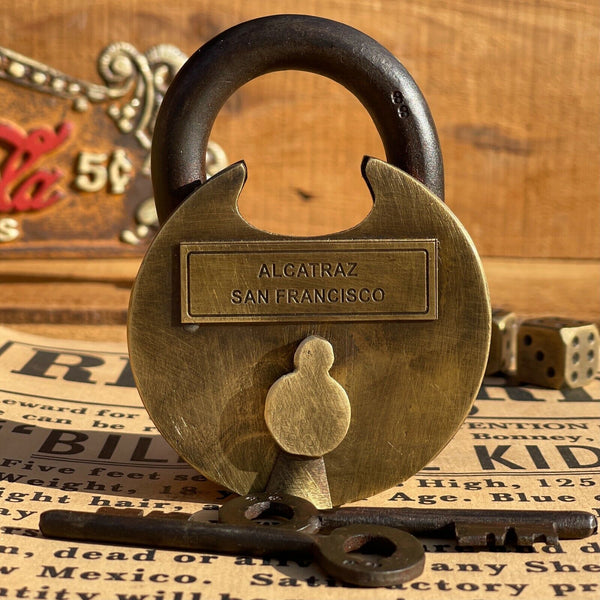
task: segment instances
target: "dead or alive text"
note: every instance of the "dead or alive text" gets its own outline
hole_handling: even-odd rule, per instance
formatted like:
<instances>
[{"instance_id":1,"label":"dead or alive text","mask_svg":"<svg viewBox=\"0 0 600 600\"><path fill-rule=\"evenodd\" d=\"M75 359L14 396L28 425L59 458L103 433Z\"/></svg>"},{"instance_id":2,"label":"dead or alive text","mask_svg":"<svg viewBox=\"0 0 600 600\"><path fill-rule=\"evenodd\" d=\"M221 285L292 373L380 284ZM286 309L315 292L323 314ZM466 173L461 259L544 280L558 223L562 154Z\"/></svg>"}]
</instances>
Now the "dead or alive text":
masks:
<instances>
[{"instance_id":1,"label":"dead or alive text","mask_svg":"<svg viewBox=\"0 0 600 600\"><path fill-rule=\"evenodd\" d=\"M319 262L302 262L297 264L288 262L281 264L274 263L268 264L262 263L258 272L258 278L291 278L298 277L314 278L337 277L358 277L357 268L358 264L354 262L339 262L335 263Z\"/></svg>"},{"instance_id":2,"label":"dead or alive text","mask_svg":"<svg viewBox=\"0 0 600 600\"><path fill-rule=\"evenodd\" d=\"M230 299L232 304L238 305L245 304L328 304L381 303L385 297L385 291L380 287L372 289L364 287L359 289L355 288L318 288L312 289L306 288L302 289L292 288L232 290Z\"/></svg>"}]
</instances>

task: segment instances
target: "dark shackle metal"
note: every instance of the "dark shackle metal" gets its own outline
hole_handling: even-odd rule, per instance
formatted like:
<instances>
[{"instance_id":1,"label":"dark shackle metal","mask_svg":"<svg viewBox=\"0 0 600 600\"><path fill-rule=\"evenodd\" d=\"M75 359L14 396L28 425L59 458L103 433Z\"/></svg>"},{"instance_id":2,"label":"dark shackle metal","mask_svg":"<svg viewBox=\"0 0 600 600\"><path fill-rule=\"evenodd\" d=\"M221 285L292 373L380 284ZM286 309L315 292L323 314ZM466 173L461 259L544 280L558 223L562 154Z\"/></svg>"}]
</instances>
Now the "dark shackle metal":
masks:
<instances>
[{"instance_id":1,"label":"dark shackle metal","mask_svg":"<svg viewBox=\"0 0 600 600\"><path fill-rule=\"evenodd\" d=\"M288 70L308 71L331 78L351 91L368 110L382 139L388 162L399 167L422 182L439 198L443 199L443 166L436 130L427 105L418 87L408 72L394 56L373 39L353 28L331 20L303 15L276 15L245 22L220 34L205 44L184 65L167 91L156 122L152 152L152 177L159 220L162 224L173 211L205 178L205 155L210 133L216 117L226 100L239 88L254 78L273 71ZM399 111L399 99L409 109Z\"/></svg>"}]
</instances>

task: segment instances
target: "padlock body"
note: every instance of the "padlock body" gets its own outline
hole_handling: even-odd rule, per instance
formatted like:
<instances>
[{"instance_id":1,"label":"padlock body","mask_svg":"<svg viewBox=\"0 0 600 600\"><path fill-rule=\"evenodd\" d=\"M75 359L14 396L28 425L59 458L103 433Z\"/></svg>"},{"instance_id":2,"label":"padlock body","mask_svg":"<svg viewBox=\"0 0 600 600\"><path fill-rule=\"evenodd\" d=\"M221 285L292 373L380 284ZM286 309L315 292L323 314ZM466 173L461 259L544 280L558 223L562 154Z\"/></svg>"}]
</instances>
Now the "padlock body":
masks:
<instances>
[{"instance_id":1,"label":"padlock body","mask_svg":"<svg viewBox=\"0 0 600 600\"><path fill-rule=\"evenodd\" d=\"M471 407L486 365L490 333L490 305L483 270L470 238L448 208L412 177L380 160L368 159L363 170L374 197L374 208L365 220L353 229L318 238L302 239L274 235L249 226L238 213L236 203L247 173L240 162L202 185L168 219L146 255L132 293L128 333L132 368L142 399L159 430L180 455L209 478L241 494L264 489L280 451L264 421L265 400L271 384L293 369L293 355L300 341L312 335L323 337L334 347L335 362L329 373L346 390L351 406L351 422L344 440L324 458L333 505L373 495L406 479L430 462L454 435Z\"/></svg>"}]
</instances>

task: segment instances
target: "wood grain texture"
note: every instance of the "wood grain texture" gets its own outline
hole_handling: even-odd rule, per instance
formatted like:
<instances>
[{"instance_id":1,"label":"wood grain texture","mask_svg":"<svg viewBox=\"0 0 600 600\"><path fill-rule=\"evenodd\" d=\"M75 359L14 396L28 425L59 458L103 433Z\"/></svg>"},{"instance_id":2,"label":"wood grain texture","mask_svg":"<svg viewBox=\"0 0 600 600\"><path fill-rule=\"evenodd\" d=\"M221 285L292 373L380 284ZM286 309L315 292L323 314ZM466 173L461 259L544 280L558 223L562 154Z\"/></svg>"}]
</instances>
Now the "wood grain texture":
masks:
<instances>
[{"instance_id":1,"label":"wood grain texture","mask_svg":"<svg viewBox=\"0 0 600 600\"><path fill-rule=\"evenodd\" d=\"M130 290L140 262L133 259L106 259L93 261L56 260L50 261L0 261L0 323L12 326L16 325L34 333L59 337L110 339L123 339ZM483 263L490 290L492 305L515 311L520 318L549 315L586 319L600 323L600 261L497 258L484 258ZM60 333L60 327L65 327L65 334ZM104 320L98 319L93 315L102 315ZM79 306L80 314L73 312Z\"/></svg>"},{"instance_id":2,"label":"wood grain texture","mask_svg":"<svg viewBox=\"0 0 600 600\"><path fill-rule=\"evenodd\" d=\"M596 58L600 40L600 4L594 0L546 0L418 1L305 0L301 11L343 21L372 36L398 56L417 80L427 98L439 130L446 166L448 203L463 222L483 256L600 259L600 110L600 63ZM245 86L229 100L213 128L213 138L225 148L231 161L245 158L250 176L241 200L241 211L253 224L268 230L297 235L320 234L350 226L360 221L370 210L370 197L358 169L364 153L382 157L382 147L368 115L345 89L320 77L304 73L290 72L267 75ZM210 0L160 2L156 0L85 2L78 0L33 1L27 7L4 0L0 32L3 45L75 76L97 80L95 60L102 48L114 40L127 40L142 50L166 41L189 53L218 32L241 21L268 14L299 11L298 4L289 0L255 2Z\"/></svg>"},{"instance_id":3,"label":"wood grain texture","mask_svg":"<svg viewBox=\"0 0 600 600\"><path fill-rule=\"evenodd\" d=\"M600 261L553 260L541 259L516 259L488 258L483 261L493 306L505 308L514 311L520 318L551 315L584 319L600 322Z\"/></svg>"},{"instance_id":4,"label":"wood grain texture","mask_svg":"<svg viewBox=\"0 0 600 600\"><path fill-rule=\"evenodd\" d=\"M49 324L19 323L21 324L9 324L11 329L49 338L68 340L83 340L99 342L101 341L118 342L123 344L124 351L126 347L126 328L122 325L69 325L61 324L57 325Z\"/></svg>"}]
</instances>

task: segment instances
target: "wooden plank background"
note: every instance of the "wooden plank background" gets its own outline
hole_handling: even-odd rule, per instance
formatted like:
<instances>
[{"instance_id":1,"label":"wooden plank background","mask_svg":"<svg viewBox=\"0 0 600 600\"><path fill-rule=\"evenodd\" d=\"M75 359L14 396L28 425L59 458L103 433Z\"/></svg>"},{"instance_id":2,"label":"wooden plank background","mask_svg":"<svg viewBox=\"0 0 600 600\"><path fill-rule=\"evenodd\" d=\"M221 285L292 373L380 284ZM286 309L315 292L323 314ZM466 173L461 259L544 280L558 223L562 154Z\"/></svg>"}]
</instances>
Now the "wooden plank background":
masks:
<instances>
[{"instance_id":1,"label":"wooden plank background","mask_svg":"<svg viewBox=\"0 0 600 600\"><path fill-rule=\"evenodd\" d=\"M600 4L595 0L444 0L305 0L301 6L292 1L146 0L83 2L76 0L34 1L26 5L3 0L0 44L78 77L98 82L95 61L101 49L113 41L128 41L142 51L158 43L172 43L188 54L219 31L244 20L269 14L301 11L342 21L369 34L393 52L411 72L424 93L438 127L446 166L447 202L468 229L485 261L494 303L508 305L532 315L541 310L600 319L600 40ZM230 161L246 159L250 175L240 202L242 213L253 225L275 232L313 236L344 228L359 222L370 210L370 197L358 169L364 153L384 158L375 128L358 101L339 85L312 74L285 71L257 79L236 92L219 115L211 137L226 150ZM0 307L0 321L13 322L9 308L27 301L17 279L29 272L34 306L41 296L30 268L0 261L0 273L6 284ZM84 304L103 295L91 291L86 267L70 267ZM116 277L130 280L136 266L124 261L112 263ZM124 309L114 297L107 290L105 310ZM57 305L71 302L71 294L57 294ZM61 289L46 277L47 293Z\"/></svg>"}]
</instances>

